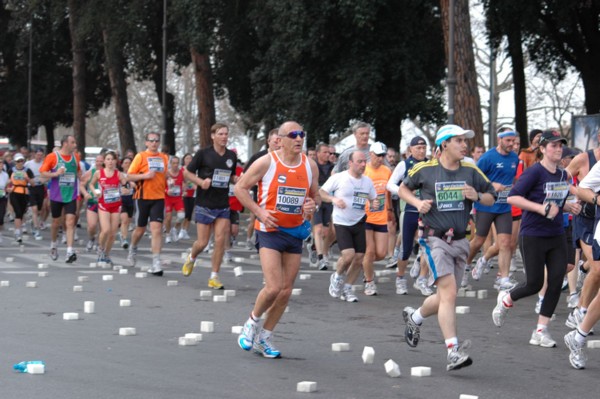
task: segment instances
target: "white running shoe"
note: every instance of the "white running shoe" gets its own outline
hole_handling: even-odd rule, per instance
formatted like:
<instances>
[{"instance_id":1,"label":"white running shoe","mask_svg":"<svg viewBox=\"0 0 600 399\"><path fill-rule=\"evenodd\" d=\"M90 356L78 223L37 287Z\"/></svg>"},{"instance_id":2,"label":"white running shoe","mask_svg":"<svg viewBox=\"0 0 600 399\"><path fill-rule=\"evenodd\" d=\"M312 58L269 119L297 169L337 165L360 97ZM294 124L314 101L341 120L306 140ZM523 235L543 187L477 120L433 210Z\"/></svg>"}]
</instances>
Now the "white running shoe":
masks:
<instances>
[{"instance_id":1,"label":"white running shoe","mask_svg":"<svg viewBox=\"0 0 600 399\"><path fill-rule=\"evenodd\" d=\"M433 294L433 290L428 286L426 277L419 277L415 282L412 287L420 291L423 296L429 296Z\"/></svg>"},{"instance_id":2,"label":"white running shoe","mask_svg":"<svg viewBox=\"0 0 600 399\"><path fill-rule=\"evenodd\" d=\"M421 259L420 254L414 261L411 268L409 273L411 277L411 278L415 279L419 276L420 270L420 261Z\"/></svg>"},{"instance_id":3,"label":"white running shoe","mask_svg":"<svg viewBox=\"0 0 600 399\"><path fill-rule=\"evenodd\" d=\"M583 351L584 345L579 343L576 338L576 336L578 333L575 329L565 335L564 338L565 345L569 348L570 351L569 360L572 366L576 369L581 369L585 368L587 357Z\"/></svg>"},{"instance_id":4,"label":"white running shoe","mask_svg":"<svg viewBox=\"0 0 600 399\"><path fill-rule=\"evenodd\" d=\"M579 294L576 292L571 294L567 297L567 307L571 309L576 308L579 301Z\"/></svg>"},{"instance_id":5,"label":"white running shoe","mask_svg":"<svg viewBox=\"0 0 600 399\"><path fill-rule=\"evenodd\" d=\"M341 292L344 285L344 277L342 276L338 276L336 272L332 272L330 279L329 293L333 298L337 298L340 297Z\"/></svg>"},{"instance_id":6,"label":"white running shoe","mask_svg":"<svg viewBox=\"0 0 600 399\"><path fill-rule=\"evenodd\" d=\"M178 234L176 229L174 228L172 228L170 233L171 237L171 241L173 242L177 242L178 240Z\"/></svg>"},{"instance_id":7,"label":"white running shoe","mask_svg":"<svg viewBox=\"0 0 600 399\"><path fill-rule=\"evenodd\" d=\"M190 237L187 231L182 229L179 232L178 236L178 240L189 240L190 238Z\"/></svg>"},{"instance_id":8,"label":"white running shoe","mask_svg":"<svg viewBox=\"0 0 600 399\"><path fill-rule=\"evenodd\" d=\"M506 291L499 291L497 299L497 304L493 310L492 315L493 322L497 327L501 327L504 323L504 321L509 308L503 305L503 299L510 293Z\"/></svg>"},{"instance_id":9,"label":"white running shoe","mask_svg":"<svg viewBox=\"0 0 600 399\"><path fill-rule=\"evenodd\" d=\"M407 295L408 291L407 288L407 282L405 278L402 278L397 276L396 279L396 294L401 295Z\"/></svg>"},{"instance_id":10,"label":"white running shoe","mask_svg":"<svg viewBox=\"0 0 600 399\"><path fill-rule=\"evenodd\" d=\"M547 348L556 347L556 341L553 340L549 333L547 328L540 331L535 329L532 334L531 338L529 342L532 345L539 346Z\"/></svg>"},{"instance_id":11,"label":"white running shoe","mask_svg":"<svg viewBox=\"0 0 600 399\"><path fill-rule=\"evenodd\" d=\"M366 282L365 284L364 291L365 295L370 296L378 295L377 294L377 287L373 280L370 282Z\"/></svg>"},{"instance_id":12,"label":"white running shoe","mask_svg":"<svg viewBox=\"0 0 600 399\"><path fill-rule=\"evenodd\" d=\"M344 286L344 287L340 296L341 301L352 302L358 302L358 297L355 295L351 286Z\"/></svg>"},{"instance_id":13,"label":"white running shoe","mask_svg":"<svg viewBox=\"0 0 600 399\"><path fill-rule=\"evenodd\" d=\"M486 267L487 262L484 259L482 255L478 260L475 267L471 270L472 277L476 282L480 279L483 272ZM488 266L488 270L489 272L489 268Z\"/></svg>"}]
</instances>

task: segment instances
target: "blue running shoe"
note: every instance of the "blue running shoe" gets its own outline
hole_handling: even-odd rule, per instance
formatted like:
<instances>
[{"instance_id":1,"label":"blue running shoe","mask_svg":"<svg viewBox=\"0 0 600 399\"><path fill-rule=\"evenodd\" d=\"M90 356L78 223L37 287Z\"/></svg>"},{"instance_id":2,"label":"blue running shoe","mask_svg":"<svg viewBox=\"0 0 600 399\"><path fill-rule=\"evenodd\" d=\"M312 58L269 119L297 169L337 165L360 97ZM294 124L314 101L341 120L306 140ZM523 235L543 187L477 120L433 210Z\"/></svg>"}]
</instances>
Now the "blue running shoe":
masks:
<instances>
[{"instance_id":1,"label":"blue running shoe","mask_svg":"<svg viewBox=\"0 0 600 399\"><path fill-rule=\"evenodd\" d=\"M253 344L254 351L260 354L266 358L281 358L281 352L273 346L271 342L271 338L266 338L258 341Z\"/></svg>"},{"instance_id":2,"label":"blue running shoe","mask_svg":"<svg viewBox=\"0 0 600 399\"><path fill-rule=\"evenodd\" d=\"M246 351L250 351L253 347L254 341L258 328L258 324L249 320L244 324L242 332L238 337L238 344L242 349Z\"/></svg>"}]
</instances>

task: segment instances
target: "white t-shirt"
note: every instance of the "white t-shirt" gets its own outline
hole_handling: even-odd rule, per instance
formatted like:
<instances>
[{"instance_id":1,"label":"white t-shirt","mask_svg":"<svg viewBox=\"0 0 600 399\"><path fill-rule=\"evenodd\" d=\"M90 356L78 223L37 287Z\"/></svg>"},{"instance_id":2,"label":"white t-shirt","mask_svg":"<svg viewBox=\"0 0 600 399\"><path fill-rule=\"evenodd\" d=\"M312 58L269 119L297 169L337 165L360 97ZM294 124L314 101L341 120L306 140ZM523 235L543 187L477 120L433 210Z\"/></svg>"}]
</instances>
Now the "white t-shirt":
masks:
<instances>
[{"instance_id":1,"label":"white t-shirt","mask_svg":"<svg viewBox=\"0 0 600 399\"><path fill-rule=\"evenodd\" d=\"M27 161L24 165L25 169L30 169L34 176L34 185L38 185L42 184L40 180L40 169L43 163L43 160L39 163L32 159L32 160Z\"/></svg>"},{"instance_id":2,"label":"white t-shirt","mask_svg":"<svg viewBox=\"0 0 600 399\"><path fill-rule=\"evenodd\" d=\"M347 170L336 174L330 177L320 189L331 195L342 199L346 205L346 208L342 209L334 205L332 215L333 223L346 226L352 226L359 222L365 215L365 208L367 200L374 200L377 196L376 190L370 178L362 176L358 179L351 176Z\"/></svg>"},{"instance_id":3,"label":"white t-shirt","mask_svg":"<svg viewBox=\"0 0 600 399\"><path fill-rule=\"evenodd\" d=\"M0 170L0 198L2 198L6 197L6 185L8 184L9 180L10 179L8 175L4 170Z\"/></svg>"}]
</instances>

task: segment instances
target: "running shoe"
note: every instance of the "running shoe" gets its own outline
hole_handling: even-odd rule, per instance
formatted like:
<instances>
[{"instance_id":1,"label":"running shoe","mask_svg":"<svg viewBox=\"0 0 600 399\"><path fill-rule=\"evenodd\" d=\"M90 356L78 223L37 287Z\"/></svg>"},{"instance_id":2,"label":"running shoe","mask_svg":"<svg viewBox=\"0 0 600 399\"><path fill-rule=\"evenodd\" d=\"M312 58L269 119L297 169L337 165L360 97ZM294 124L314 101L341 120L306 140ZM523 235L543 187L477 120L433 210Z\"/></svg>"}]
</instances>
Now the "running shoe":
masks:
<instances>
[{"instance_id":1,"label":"running shoe","mask_svg":"<svg viewBox=\"0 0 600 399\"><path fill-rule=\"evenodd\" d=\"M124 239L121 245L123 249L128 249L129 245L129 243L127 239Z\"/></svg>"},{"instance_id":2,"label":"running shoe","mask_svg":"<svg viewBox=\"0 0 600 399\"><path fill-rule=\"evenodd\" d=\"M256 249L255 246L255 244L251 241L253 240L247 240L245 245L247 250L251 250Z\"/></svg>"},{"instance_id":3,"label":"running shoe","mask_svg":"<svg viewBox=\"0 0 600 399\"><path fill-rule=\"evenodd\" d=\"M169 234L167 234L165 238L165 243L168 244L172 242L171 235Z\"/></svg>"},{"instance_id":4,"label":"running shoe","mask_svg":"<svg viewBox=\"0 0 600 399\"><path fill-rule=\"evenodd\" d=\"M61 242L62 244L66 244L67 243L67 239L66 234L63 233L62 235Z\"/></svg>"},{"instance_id":5,"label":"running shoe","mask_svg":"<svg viewBox=\"0 0 600 399\"><path fill-rule=\"evenodd\" d=\"M500 291L509 291L516 287L519 283L511 279L502 281L502 277L497 277L494 284L494 288Z\"/></svg>"},{"instance_id":6,"label":"running shoe","mask_svg":"<svg viewBox=\"0 0 600 399\"><path fill-rule=\"evenodd\" d=\"M386 260L386 264L385 268L389 269L396 268L397 266L398 258L397 254L396 256L392 256L387 259ZM395 251L394 252L395 254Z\"/></svg>"},{"instance_id":7,"label":"running shoe","mask_svg":"<svg viewBox=\"0 0 600 399\"><path fill-rule=\"evenodd\" d=\"M569 348L570 351L569 360L573 368L577 369L581 369L585 368L587 357L583 351L584 345L579 343L576 338L576 336L578 333L575 329L565 335L564 338L565 345Z\"/></svg>"},{"instance_id":8,"label":"running shoe","mask_svg":"<svg viewBox=\"0 0 600 399\"><path fill-rule=\"evenodd\" d=\"M412 319L412 315L415 311L415 309L411 307L405 307L403 310L403 318L406 325L404 334L405 340L410 347L416 347L418 344L420 336L420 325L416 324Z\"/></svg>"},{"instance_id":9,"label":"running shoe","mask_svg":"<svg viewBox=\"0 0 600 399\"><path fill-rule=\"evenodd\" d=\"M567 298L567 304L568 308L572 309L576 308L579 301L579 294L577 292L570 294Z\"/></svg>"},{"instance_id":10,"label":"running shoe","mask_svg":"<svg viewBox=\"0 0 600 399\"><path fill-rule=\"evenodd\" d=\"M328 270L329 264L328 260L325 258L324 258L318 261L318 269L324 271L324 270Z\"/></svg>"},{"instance_id":11,"label":"running shoe","mask_svg":"<svg viewBox=\"0 0 600 399\"><path fill-rule=\"evenodd\" d=\"M402 278L397 276L396 279L396 294L401 295L407 295L408 291L407 290L407 282L405 278Z\"/></svg>"},{"instance_id":12,"label":"running shoe","mask_svg":"<svg viewBox=\"0 0 600 399\"><path fill-rule=\"evenodd\" d=\"M223 261L226 263L228 263L232 262L233 258L233 256L231 252L231 250L225 250L223 257Z\"/></svg>"},{"instance_id":13,"label":"running shoe","mask_svg":"<svg viewBox=\"0 0 600 399\"><path fill-rule=\"evenodd\" d=\"M39 230L37 230L37 229L33 231L33 235L35 240L39 240L42 239L42 236Z\"/></svg>"},{"instance_id":14,"label":"running shoe","mask_svg":"<svg viewBox=\"0 0 600 399\"><path fill-rule=\"evenodd\" d=\"M556 347L556 341L553 340L547 329L541 330L534 330L530 339L529 344L543 347L547 348Z\"/></svg>"},{"instance_id":15,"label":"running shoe","mask_svg":"<svg viewBox=\"0 0 600 399\"><path fill-rule=\"evenodd\" d=\"M104 256L104 260L105 264L109 265L111 268L113 265L113 263L110 257L106 256Z\"/></svg>"},{"instance_id":16,"label":"running shoe","mask_svg":"<svg viewBox=\"0 0 600 399\"><path fill-rule=\"evenodd\" d=\"M67 253L66 257L65 262L70 264L76 261L77 260L77 256L76 253Z\"/></svg>"},{"instance_id":17,"label":"running shoe","mask_svg":"<svg viewBox=\"0 0 600 399\"><path fill-rule=\"evenodd\" d=\"M271 337L267 338L264 338L254 342L253 344L253 348L255 352L260 354L266 358L281 358L281 352L273 346L271 341Z\"/></svg>"},{"instance_id":18,"label":"running shoe","mask_svg":"<svg viewBox=\"0 0 600 399\"><path fill-rule=\"evenodd\" d=\"M159 277L163 275L163 271L161 265L161 263L159 259L154 259L153 262L152 266L148 271L148 273L150 273L155 276L157 276Z\"/></svg>"},{"instance_id":19,"label":"running shoe","mask_svg":"<svg viewBox=\"0 0 600 399\"><path fill-rule=\"evenodd\" d=\"M216 290L220 290L224 289L224 285L221 282L218 276L216 277L210 278L208 281L208 287L213 289Z\"/></svg>"},{"instance_id":20,"label":"running shoe","mask_svg":"<svg viewBox=\"0 0 600 399\"><path fill-rule=\"evenodd\" d=\"M340 297L342 289L344 285L344 277L342 276L338 276L336 272L332 272L330 279L329 293L331 297L336 298Z\"/></svg>"},{"instance_id":21,"label":"running shoe","mask_svg":"<svg viewBox=\"0 0 600 399\"><path fill-rule=\"evenodd\" d=\"M578 307L575 307L570 313L567 318L565 324L565 325L571 329L576 329L583 320L585 315L584 315Z\"/></svg>"},{"instance_id":22,"label":"running shoe","mask_svg":"<svg viewBox=\"0 0 600 399\"><path fill-rule=\"evenodd\" d=\"M378 295L377 294L377 287L373 280L370 282L366 282L365 284L364 291L365 295L370 296Z\"/></svg>"},{"instance_id":23,"label":"running shoe","mask_svg":"<svg viewBox=\"0 0 600 399\"><path fill-rule=\"evenodd\" d=\"M20 244L21 244L23 240L22 241L22 237L19 233L15 238L17 243Z\"/></svg>"},{"instance_id":24,"label":"running shoe","mask_svg":"<svg viewBox=\"0 0 600 399\"><path fill-rule=\"evenodd\" d=\"M493 322L497 327L501 327L504 323L504 320L509 309L509 308L504 305L503 300L509 293L506 291L499 291L497 299L497 304L493 310L492 315Z\"/></svg>"},{"instance_id":25,"label":"running shoe","mask_svg":"<svg viewBox=\"0 0 600 399\"><path fill-rule=\"evenodd\" d=\"M91 239L87 241L86 247L86 251L88 252L92 252L94 247L94 241L95 240Z\"/></svg>"},{"instance_id":26,"label":"running shoe","mask_svg":"<svg viewBox=\"0 0 600 399\"><path fill-rule=\"evenodd\" d=\"M472 277L476 282L480 279L485 267L488 267L489 270L489 266L486 266L488 262L487 263L484 259L482 255L478 260L475 267L471 270Z\"/></svg>"},{"instance_id":27,"label":"running shoe","mask_svg":"<svg viewBox=\"0 0 600 399\"><path fill-rule=\"evenodd\" d=\"M130 246L128 255L127 260L131 266L135 266L136 265L137 249L138 248L131 247Z\"/></svg>"},{"instance_id":28,"label":"running shoe","mask_svg":"<svg viewBox=\"0 0 600 399\"><path fill-rule=\"evenodd\" d=\"M449 352L447 356L447 371L457 370L466 367L470 366L473 362L469 355L468 351L471 346L470 340L464 340L462 343L452 348Z\"/></svg>"},{"instance_id":29,"label":"running shoe","mask_svg":"<svg viewBox=\"0 0 600 399\"><path fill-rule=\"evenodd\" d=\"M415 279L419 276L420 272L420 263L421 257L419 256L417 256L412 265L409 273L411 277L411 278Z\"/></svg>"},{"instance_id":30,"label":"running shoe","mask_svg":"<svg viewBox=\"0 0 600 399\"><path fill-rule=\"evenodd\" d=\"M358 298L354 293L352 287L344 286L344 287L340 296L341 301L352 302L358 302Z\"/></svg>"},{"instance_id":31,"label":"running shoe","mask_svg":"<svg viewBox=\"0 0 600 399\"><path fill-rule=\"evenodd\" d=\"M420 291L423 296L429 296L433 294L433 290L427 285L427 278L425 277L419 277L415 282L412 287Z\"/></svg>"},{"instance_id":32,"label":"running shoe","mask_svg":"<svg viewBox=\"0 0 600 399\"><path fill-rule=\"evenodd\" d=\"M565 275L563 279L562 286L561 285L561 290L564 290L568 288L568 279L566 275Z\"/></svg>"},{"instance_id":33,"label":"running shoe","mask_svg":"<svg viewBox=\"0 0 600 399\"><path fill-rule=\"evenodd\" d=\"M178 241L178 234L176 229L174 228L172 228L170 233L171 239L171 241L175 243L176 242Z\"/></svg>"},{"instance_id":34,"label":"running shoe","mask_svg":"<svg viewBox=\"0 0 600 399\"><path fill-rule=\"evenodd\" d=\"M192 273L193 269L195 265L195 261L191 261L191 254L188 254L185 262L182 267L182 272L183 276L190 276Z\"/></svg>"},{"instance_id":35,"label":"running shoe","mask_svg":"<svg viewBox=\"0 0 600 399\"><path fill-rule=\"evenodd\" d=\"M190 238L190 237L187 231L182 229L179 232L178 236L178 240L189 240Z\"/></svg>"},{"instance_id":36,"label":"running shoe","mask_svg":"<svg viewBox=\"0 0 600 399\"><path fill-rule=\"evenodd\" d=\"M56 261L58 258L58 252L57 248L51 248L50 257L53 261Z\"/></svg>"},{"instance_id":37,"label":"running shoe","mask_svg":"<svg viewBox=\"0 0 600 399\"><path fill-rule=\"evenodd\" d=\"M238 337L238 344L242 350L249 351L253 348L254 340L258 330L258 323L253 322L249 320L244 324L241 334Z\"/></svg>"}]
</instances>

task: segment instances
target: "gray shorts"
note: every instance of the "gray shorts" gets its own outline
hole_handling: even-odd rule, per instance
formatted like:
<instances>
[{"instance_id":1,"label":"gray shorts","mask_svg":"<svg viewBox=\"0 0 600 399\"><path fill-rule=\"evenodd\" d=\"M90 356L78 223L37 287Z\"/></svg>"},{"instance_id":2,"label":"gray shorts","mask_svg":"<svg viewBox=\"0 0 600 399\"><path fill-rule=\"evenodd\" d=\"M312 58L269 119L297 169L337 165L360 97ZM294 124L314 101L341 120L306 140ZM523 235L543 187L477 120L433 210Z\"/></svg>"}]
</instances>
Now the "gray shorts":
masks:
<instances>
[{"instance_id":1,"label":"gray shorts","mask_svg":"<svg viewBox=\"0 0 600 399\"><path fill-rule=\"evenodd\" d=\"M497 234L512 234L512 216L511 212L503 213L499 214L486 212L477 211L475 215L476 229L476 235L483 237L487 237L493 221L495 225Z\"/></svg>"},{"instance_id":2,"label":"gray shorts","mask_svg":"<svg viewBox=\"0 0 600 399\"><path fill-rule=\"evenodd\" d=\"M421 239L419 241L426 253L429 266L431 272L429 278L428 284L433 285L437 279L446 275L454 274L458 287L464 274L466 266L466 261L470 251L469 242L466 238L447 243L446 241L436 237L429 237L426 242Z\"/></svg>"}]
</instances>

